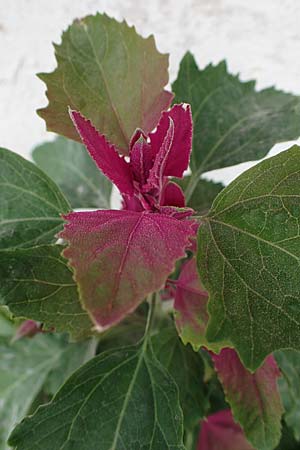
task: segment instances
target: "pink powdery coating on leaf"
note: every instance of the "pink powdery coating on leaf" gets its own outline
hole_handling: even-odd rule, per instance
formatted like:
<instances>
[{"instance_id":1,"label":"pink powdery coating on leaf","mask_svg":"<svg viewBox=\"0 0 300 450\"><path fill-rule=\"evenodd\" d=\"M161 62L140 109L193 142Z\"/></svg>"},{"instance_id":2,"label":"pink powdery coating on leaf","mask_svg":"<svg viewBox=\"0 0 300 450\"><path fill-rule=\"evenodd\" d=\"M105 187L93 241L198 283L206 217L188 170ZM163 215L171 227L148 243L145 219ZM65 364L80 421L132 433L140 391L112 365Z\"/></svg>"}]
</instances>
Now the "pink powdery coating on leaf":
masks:
<instances>
[{"instance_id":1,"label":"pink powdery coating on leaf","mask_svg":"<svg viewBox=\"0 0 300 450\"><path fill-rule=\"evenodd\" d=\"M120 321L143 301L147 295L160 289L164 284L168 275L172 272L176 261L185 256L185 250L189 244L189 238L193 231L193 220L179 220L168 215L143 212L109 210L68 214L65 218L68 222L60 234L62 238L68 241L69 245L64 252L75 272L75 278L79 286L80 295L83 306L87 310L98 329L104 329Z\"/></svg>"},{"instance_id":2,"label":"pink powdery coating on leaf","mask_svg":"<svg viewBox=\"0 0 300 450\"><path fill-rule=\"evenodd\" d=\"M98 132L88 119L85 119L78 111L70 111L70 116L84 144L97 165L106 176L117 186L121 193L129 195L133 195L134 192L132 176L129 165L122 156L119 155L116 149L113 145L109 144L105 137Z\"/></svg>"},{"instance_id":3,"label":"pink powdery coating on leaf","mask_svg":"<svg viewBox=\"0 0 300 450\"><path fill-rule=\"evenodd\" d=\"M268 446L268 440L273 439L276 432L280 438L281 420L283 409L277 383L277 381L281 374L273 355L268 356L261 367L252 373L243 366L236 351L229 348L224 348L218 355L214 354L212 356L213 361L220 380L223 386L226 397L231 407L234 417L242 426L249 440L253 443L253 436L259 442L264 443L266 449Z\"/></svg>"},{"instance_id":4,"label":"pink powdery coating on leaf","mask_svg":"<svg viewBox=\"0 0 300 450\"><path fill-rule=\"evenodd\" d=\"M230 409L226 410L220 411L207 417L202 423L199 438L197 450L255 450L246 439L244 434L240 426L234 422Z\"/></svg>"},{"instance_id":5,"label":"pink powdery coating on leaf","mask_svg":"<svg viewBox=\"0 0 300 450\"><path fill-rule=\"evenodd\" d=\"M171 181L169 181L164 188L162 197L161 202L162 205L173 206L179 207L181 208L185 207L185 197L183 192L180 186L179 186L175 183Z\"/></svg>"},{"instance_id":6,"label":"pink powdery coating on leaf","mask_svg":"<svg viewBox=\"0 0 300 450\"><path fill-rule=\"evenodd\" d=\"M149 135L151 143L153 154L157 158L161 158L161 151L164 142L170 128L170 123L174 125L172 140L167 152L165 149L163 175L166 176L182 177L184 172L188 167L192 145L192 131L193 127L191 109L189 104L176 104L168 111L163 112L156 131Z\"/></svg>"},{"instance_id":7,"label":"pink powdery coating on leaf","mask_svg":"<svg viewBox=\"0 0 300 450\"><path fill-rule=\"evenodd\" d=\"M201 285L196 264L196 258L194 257L183 264L180 275L176 283L176 290L174 307L176 312L175 315L175 322L179 333L185 343L190 342L195 348L200 346L205 335L206 327L208 319L207 306L208 294Z\"/></svg>"}]
</instances>

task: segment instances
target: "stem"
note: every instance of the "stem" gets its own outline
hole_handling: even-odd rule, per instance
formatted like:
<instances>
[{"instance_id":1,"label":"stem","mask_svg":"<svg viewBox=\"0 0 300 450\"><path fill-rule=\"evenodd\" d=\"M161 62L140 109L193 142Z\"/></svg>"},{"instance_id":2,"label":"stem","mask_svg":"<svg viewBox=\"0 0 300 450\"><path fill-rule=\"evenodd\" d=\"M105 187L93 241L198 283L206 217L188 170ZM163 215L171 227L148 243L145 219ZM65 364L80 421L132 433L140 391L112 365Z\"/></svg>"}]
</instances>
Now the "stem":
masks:
<instances>
[{"instance_id":1,"label":"stem","mask_svg":"<svg viewBox=\"0 0 300 450\"><path fill-rule=\"evenodd\" d=\"M191 198L193 194L199 180L202 173L202 166L200 166L193 176L192 174L191 177L187 187L185 191L186 202L188 202Z\"/></svg>"},{"instance_id":2,"label":"stem","mask_svg":"<svg viewBox=\"0 0 300 450\"><path fill-rule=\"evenodd\" d=\"M148 296L149 309L148 312L146 325L144 335L144 342L147 343L148 339L149 333L151 329L153 321L155 308L156 302L156 293L155 293Z\"/></svg>"},{"instance_id":3,"label":"stem","mask_svg":"<svg viewBox=\"0 0 300 450\"><path fill-rule=\"evenodd\" d=\"M185 437L185 443L184 441L185 449L188 450L194 450L194 434L192 430L186 430Z\"/></svg>"}]
</instances>

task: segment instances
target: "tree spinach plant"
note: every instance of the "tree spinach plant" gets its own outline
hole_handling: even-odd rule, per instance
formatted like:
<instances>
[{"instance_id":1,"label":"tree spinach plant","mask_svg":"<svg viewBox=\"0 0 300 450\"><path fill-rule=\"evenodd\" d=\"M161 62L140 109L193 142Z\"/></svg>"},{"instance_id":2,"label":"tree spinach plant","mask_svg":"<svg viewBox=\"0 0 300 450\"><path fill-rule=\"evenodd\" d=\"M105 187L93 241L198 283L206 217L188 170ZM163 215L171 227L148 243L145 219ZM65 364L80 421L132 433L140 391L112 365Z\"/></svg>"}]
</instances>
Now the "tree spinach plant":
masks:
<instances>
[{"instance_id":1,"label":"tree spinach plant","mask_svg":"<svg viewBox=\"0 0 300 450\"><path fill-rule=\"evenodd\" d=\"M57 68L51 73L38 75L47 85L48 106L38 111L50 130L61 136L33 150L33 164L7 149L0 149L0 348L0 448L20 450L273 450L300 449L300 148L295 146L252 167L226 187L203 178L204 172L264 157L275 142L297 138L300 133L300 98L271 88L257 92L254 82L244 82L228 72L225 62L199 70L191 53L185 54L171 92L165 90L168 80L168 56L158 53L153 37L141 38L134 28L99 14L75 21L63 35L61 45L55 45ZM109 207L113 183L122 195L120 210Z\"/></svg>"}]
</instances>

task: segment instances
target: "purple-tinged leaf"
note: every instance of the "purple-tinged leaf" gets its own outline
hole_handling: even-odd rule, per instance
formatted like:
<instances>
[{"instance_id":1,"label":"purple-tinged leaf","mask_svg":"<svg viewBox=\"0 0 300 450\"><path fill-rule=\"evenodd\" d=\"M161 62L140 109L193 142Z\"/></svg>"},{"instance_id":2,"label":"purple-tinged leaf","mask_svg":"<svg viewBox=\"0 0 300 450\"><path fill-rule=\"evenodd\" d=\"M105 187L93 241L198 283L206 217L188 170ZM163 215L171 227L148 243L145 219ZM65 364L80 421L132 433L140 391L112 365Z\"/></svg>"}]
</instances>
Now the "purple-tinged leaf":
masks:
<instances>
[{"instance_id":1,"label":"purple-tinged leaf","mask_svg":"<svg viewBox=\"0 0 300 450\"><path fill-rule=\"evenodd\" d=\"M150 171L148 180L144 187L145 192L153 190L153 189L161 192L163 188L165 179L165 170L169 155L173 145L174 137L174 122L171 117L167 117L166 122L168 126L165 131L164 138L158 151L155 157L153 165ZM151 142L152 151L156 149Z\"/></svg>"},{"instance_id":2,"label":"purple-tinged leaf","mask_svg":"<svg viewBox=\"0 0 300 450\"><path fill-rule=\"evenodd\" d=\"M223 386L227 400L231 407L234 417L242 426L247 437L257 450L270 450L276 447L280 439L281 431L281 418L283 409L277 384L277 380L281 374L273 356L271 355L266 359L262 366L252 373L245 368L241 362L238 355L235 350L226 348L221 351L219 355L212 356L219 378Z\"/></svg>"},{"instance_id":3,"label":"purple-tinged leaf","mask_svg":"<svg viewBox=\"0 0 300 450\"><path fill-rule=\"evenodd\" d=\"M194 257L183 264L178 280L176 282L176 290L174 307L175 309L175 321L178 332L185 344L190 343L196 350L202 345L206 345L205 332L208 319L207 306L208 295L202 286L198 274L195 257Z\"/></svg>"},{"instance_id":4,"label":"purple-tinged leaf","mask_svg":"<svg viewBox=\"0 0 300 450\"><path fill-rule=\"evenodd\" d=\"M141 130L137 130L133 136L131 140L130 148L130 165L132 173L133 179L137 181L141 186L145 184L149 175L149 172L152 166L152 152L150 144L149 144L145 135Z\"/></svg>"},{"instance_id":5,"label":"purple-tinged leaf","mask_svg":"<svg viewBox=\"0 0 300 450\"><path fill-rule=\"evenodd\" d=\"M164 159L163 176L169 176L182 177L184 172L188 167L192 145L192 118L190 105L184 104L176 104L168 111L163 112L156 131L150 135L151 144L153 153L157 159ZM169 148L164 145L166 137L170 129L170 123L173 123L174 128L172 141Z\"/></svg>"},{"instance_id":6,"label":"purple-tinged leaf","mask_svg":"<svg viewBox=\"0 0 300 450\"><path fill-rule=\"evenodd\" d=\"M220 411L209 416L202 423L199 438L197 450L255 450L246 439L244 434L240 426L234 422L230 409L226 410Z\"/></svg>"},{"instance_id":7,"label":"purple-tinged leaf","mask_svg":"<svg viewBox=\"0 0 300 450\"><path fill-rule=\"evenodd\" d=\"M162 197L161 202L162 205L171 206L175 206L181 208L185 207L185 197L183 192L180 186L179 186L175 183L171 181L169 181L164 188Z\"/></svg>"},{"instance_id":8,"label":"purple-tinged leaf","mask_svg":"<svg viewBox=\"0 0 300 450\"><path fill-rule=\"evenodd\" d=\"M24 337L32 337L36 335L38 333L42 332L42 329L40 325L36 322L32 320L25 320L17 329L12 341L16 341Z\"/></svg>"},{"instance_id":9,"label":"purple-tinged leaf","mask_svg":"<svg viewBox=\"0 0 300 450\"><path fill-rule=\"evenodd\" d=\"M134 27L129 27L125 21L120 23L104 14L98 14L77 20L63 33L61 44L55 46L55 54L57 61L57 68L51 73L38 75L47 85L48 106L38 111L39 115L46 121L47 129L75 140L79 140L68 116L67 105L74 109L79 109L107 138L113 144L119 148L127 155L130 138L136 128L141 128L147 133L151 132L158 122L161 112L170 106L173 96L170 92L164 90L164 86L168 83L168 55L158 53L153 36L145 39L137 34Z\"/></svg>"},{"instance_id":10,"label":"purple-tinged leaf","mask_svg":"<svg viewBox=\"0 0 300 450\"><path fill-rule=\"evenodd\" d=\"M122 156L119 155L115 147L107 142L104 136L99 133L91 123L90 121L85 118L77 111L70 111L71 118L84 144L97 165L106 176L117 186L121 193L124 193L129 195L133 195L133 182L129 164L125 160Z\"/></svg>"},{"instance_id":11,"label":"purple-tinged leaf","mask_svg":"<svg viewBox=\"0 0 300 450\"><path fill-rule=\"evenodd\" d=\"M68 222L60 236L69 241L69 246L64 252L64 256L68 258L75 271L75 278L78 284L82 303L99 329L104 329L118 322L137 307L145 298L149 294L160 289L164 284L168 275L174 270L175 262L185 256L185 250L189 243L189 238L193 231L193 220L179 220L168 215L143 212L125 211L115 211L74 212L64 217Z\"/></svg>"}]
</instances>

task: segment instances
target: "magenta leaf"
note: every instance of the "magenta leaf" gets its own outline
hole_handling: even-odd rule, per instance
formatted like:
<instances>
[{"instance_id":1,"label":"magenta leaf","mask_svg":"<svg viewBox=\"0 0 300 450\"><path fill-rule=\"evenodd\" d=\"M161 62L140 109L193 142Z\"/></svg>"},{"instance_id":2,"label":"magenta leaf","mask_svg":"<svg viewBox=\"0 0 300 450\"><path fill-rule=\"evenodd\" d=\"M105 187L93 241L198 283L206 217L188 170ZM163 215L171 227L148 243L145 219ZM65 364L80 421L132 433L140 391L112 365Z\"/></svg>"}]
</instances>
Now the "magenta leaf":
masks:
<instances>
[{"instance_id":1,"label":"magenta leaf","mask_svg":"<svg viewBox=\"0 0 300 450\"><path fill-rule=\"evenodd\" d=\"M240 426L234 422L230 409L211 414L208 418L202 422L199 438L197 450L255 450L246 439L244 434Z\"/></svg>"},{"instance_id":2,"label":"magenta leaf","mask_svg":"<svg viewBox=\"0 0 300 450\"><path fill-rule=\"evenodd\" d=\"M137 129L130 140L129 149L129 163L118 153L117 148L112 145L97 131L93 125L78 112L70 111L71 117L83 142L86 146L88 151L100 169L119 189L123 197L123 209L138 211L148 211L159 212L161 206L173 206L181 208L185 206L184 194L179 186L169 180L170 175L180 177L188 166L191 149L192 131L191 113L189 105L173 105L171 110L163 113L156 132L148 137L142 130Z\"/></svg>"},{"instance_id":3,"label":"magenta leaf","mask_svg":"<svg viewBox=\"0 0 300 450\"><path fill-rule=\"evenodd\" d=\"M188 167L192 145L192 118L190 105L186 104L177 104L172 107L171 110L163 112L156 131L150 134L150 139L153 152L157 159L163 160L163 166L165 166L159 170L163 170L163 175L166 176L182 177L183 173ZM171 142L165 140L167 136L172 137Z\"/></svg>"},{"instance_id":4,"label":"magenta leaf","mask_svg":"<svg viewBox=\"0 0 300 450\"><path fill-rule=\"evenodd\" d=\"M166 185L163 191L163 193L161 201L162 205L170 206L174 206L182 208L185 207L185 197L183 192L180 186L179 186L175 183L171 181L169 181Z\"/></svg>"},{"instance_id":5,"label":"magenta leaf","mask_svg":"<svg viewBox=\"0 0 300 450\"><path fill-rule=\"evenodd\" d=\"M206 345L205 332L208 319L207 306L208 294L201 285L196 265L196 259L194 257L183 264L179 277L176 283L175 304L174 302L175 314L175 321L177 329L184 343L190 343L196 350L202 345Z\"/></svg>"},{"instance_id":6,"label":"magenta leaf","mask_svg":"<svg viewBox=\"0 0 300 450\"><path fill-rule=\"evenodd\" d=\"M133 136L131 140L130 149L130 163L133 179L142 184L145 184L149 175L149 172L152 166L152 152L151 147L149 143L147 143L147 138L141 130L137 130Z\"/></svg>"},{"instance_id":7,"label":"magenta leaf","mask_svg":"<svg viewBox=\"0 0 300 450\"><path fill-rule=\"evenodd\" d=\"M133 195L133 182L129 164L125 161L124 157L120 156L114 146L108 143L105 137L98 132L89 120L85 119L78 111L70 111L70 115L82 140L90 154L102 172L117 186L121 193L124 193L129 195Z\"/></svg>"},{"instance_id":8,"label":"magenta leaf","mask_svg":"<svg viewBox=\"0 0 300 450\"><path fill-rule=\"evenodd\" d=\"M231 407L235 420L237 420L243 428L246 436L256 449L261 450L270 450L276 447L280 439L281 431L281 418L283 411L277 381L280 375L279 369L273 356L271 355L266 359L262 366L253 373L247 370L242 364L236 351L232 349L226 348L221 351L219 355L213 355L213 360L220 380L223 386L227 400Z\"/></svg>"},{"instance_id":9,"label":"magenta leaf","mask_svg":"<svg viewBox=\"0 0 300 450\"><path fill-rule=\"evenodd\" d=\"M60 236L69 242L69 246L64 252L75 272L75 278L78 284L82 303L99 329L104 329L118 322L125 316L136 308L145 298L149 294L162 288L168 275L173 271L176 260L185 256L185 250L189 243L189 237L194 233L193 226L193 221L185 219L179 220L169 215L144 212L126 211L101 211L72 213L64 217L68 222Z\"/></svg>"}]
</instances>

